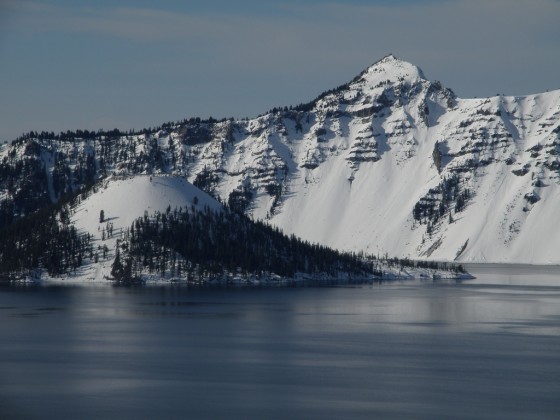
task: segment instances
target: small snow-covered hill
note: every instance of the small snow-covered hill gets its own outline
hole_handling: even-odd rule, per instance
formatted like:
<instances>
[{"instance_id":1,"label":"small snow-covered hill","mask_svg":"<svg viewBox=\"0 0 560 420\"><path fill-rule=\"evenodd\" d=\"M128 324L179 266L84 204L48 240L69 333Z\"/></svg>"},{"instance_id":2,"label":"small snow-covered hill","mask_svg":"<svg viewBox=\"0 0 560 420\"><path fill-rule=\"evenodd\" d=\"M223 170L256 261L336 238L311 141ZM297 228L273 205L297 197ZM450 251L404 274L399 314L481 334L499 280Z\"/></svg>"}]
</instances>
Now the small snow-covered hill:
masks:
<instances>
[{"instance_id":1,"label":"small snow-covered hill","mask_svg":"<svg viewBox=\"0 0 560 420\"><path fill-rule=\"evenodd\" d=\"M172 210L179 208L193 209L201 211L207 208L218 213L223 208L217 201L182 178L167 176L146 176L140 175L133 177L111 178L104 182L91 194L77 206L71 217L71 221L80 233L88 233L92 235L94 248L99 260L97 264L87 266L77 280L101 280L105 278L110 278L111 266L114 260L117 240L122 240L121 232L130 227L137 218L143 217L145 213L151 216L156 212L165 213L169 207ZM104 220L100 221L101 210L104 214Z\"/></svg>"},{"instance_id":2,"label":"small snow-covered hill","mask_svg":"<svg viewBox=\"0 0 560 420\"><path fill-rule=\"evenodd\" d=\"M202 120L194 118L148 130L126 133L115 130L105 132L29 133L0 151L0 227L80 188L112 175L123 176L170 174L179 176L253 218L266 221L291 234L338 249L421 259L495 262L560 263L560 230L554 214L560 205L560 90L520 97L497 95L489 98L461 99L438 81L430 81L417 66L389 55L370 66L348 83L328 91L307 104L274 109L258 118L239 120Z\"/></svg>"},{"instance_id":3,"label":"small snow-covered hill","mask_svg":"<svg viewBox=\"0 0 560 420\"><path fill-rule=\"evenodd\" d=\"M164 213L168 207L172 210L181 207L189 208L193 205L198 211L208 207L214 211L220 211L222 207L217 201L182 178L167 176L145 176L141 175L133 177L112 178L101 184L96 193L92 194L78 205L72 219L77 229L87 231L96 236L100 236L100 229L108 223L112 224L115 230L130 227L134 220L144 215L145 211L151 214L157 211ZM103 209L105 221L100 224L100 213Z\"/></svg>"}]
</instances>

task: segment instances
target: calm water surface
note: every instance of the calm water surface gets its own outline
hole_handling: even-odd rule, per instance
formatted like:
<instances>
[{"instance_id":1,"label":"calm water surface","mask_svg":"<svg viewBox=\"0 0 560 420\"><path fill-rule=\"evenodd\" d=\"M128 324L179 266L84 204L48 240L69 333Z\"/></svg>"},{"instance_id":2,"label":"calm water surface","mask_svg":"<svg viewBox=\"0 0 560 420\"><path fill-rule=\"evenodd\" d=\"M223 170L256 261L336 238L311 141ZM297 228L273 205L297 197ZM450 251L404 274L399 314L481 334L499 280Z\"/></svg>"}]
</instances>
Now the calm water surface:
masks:
<instances>
[{"instance_id":1,"label":"calm water surface","mask_svg":"<svg viewBox=\"0 0 560 420\"><path fill-rule=\"evenodd\" d=\"M448 418L560 419L560 268L518 266L468 266L478 279L464 282L405 282L334 288L227 290L80 288L0 289L0 419L76 418L259 418L345 419L354 418Z\"/></svg>"}]
</instances>

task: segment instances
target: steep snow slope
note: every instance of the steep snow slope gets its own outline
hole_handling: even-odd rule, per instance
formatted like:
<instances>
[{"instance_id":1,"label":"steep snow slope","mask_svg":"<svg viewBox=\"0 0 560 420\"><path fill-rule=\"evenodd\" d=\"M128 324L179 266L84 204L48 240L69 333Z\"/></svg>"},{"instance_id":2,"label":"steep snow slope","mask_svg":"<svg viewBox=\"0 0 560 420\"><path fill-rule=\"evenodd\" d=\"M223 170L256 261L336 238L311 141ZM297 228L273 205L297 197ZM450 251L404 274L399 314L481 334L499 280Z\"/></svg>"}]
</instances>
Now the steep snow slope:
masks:
<instances>
[{"instance_id":1,"label":"steep snow slope","mask_svg":"<svg viewBox=\"0 0 560 420\"><path fill-rule=\"evenodd\" d=\"M435 259L473 261L560 263L560 231L552 216L560 203L560 193L557 155L560 143L558 133L560 108L559 91L547 94L516 98L497 98L477 100L456 100L456 105L427 123L417 115L412 115L428 101L420 95L392 112L391 118L379 123L368 121L326 118L321 127L333 133L317 167L301 169L301 177L290 186L280 210L271 218L272 223L308 239L339 248ZM434 213L438 212L442 192L428 193L443 181L457 176L459 191L469 190L470 194L464 209L456 212L456 200L443 210L440 220L421 224L413 216L414 206L423 200L434 203ZM370 136L378 157L353 161L354 165L348 164L364 127L376 126ZM433 155L436 148L440 155L439 168ZM346 132L335 131L341 123L346 125ZM545 121L553 122L547 131ZM395 121L402 125L395 131Z\"/></svg>"},{"instance_id":2,"label":"steep snow slope","mask_svg":"<svg viewBox=\"0 0 560 420\"><path fill-rule=\"evenodd\" d=\"M443 260L547 263L560 263L560 231L552 216L560 201L559 167L560 135L560 91L515 98L499 96L485 99L461 99L437 82L428 82L417 67L389 56L369 68L347 86L316 101L299 130L291 128L288 119L279 115L269 115L248 123L250 133L258 133L259 137L243 135L235 145L234 152L218 165L227 168L216 187L216 194L226 198L240 185L249 186L256 193L249 210L258 218L266 218L287 232L340 249ZM277 182L282 192L279 198L265 192ZM206 159L203 152L200 165L210 168L217 159ZM425 209L424 214L413 217L416 206Z\"/></svg>"},{"instance_id":3,"label":"steep snow slope","mask_svg":"<svg viewBox=\"0 0 560 420\"><path fill-rule=\"evenodd\" d=\"M165 212L170 206L171 210L179 207L194 208L202 211L206 206L215 211L219 211L223 208L216 200L181 178L168 176L144 176L140 175L132 178L112 178L104 182L101 187L78 205L71 219L77 229L81 232L87 232L94 236L94 247L97 251L100 263L84 267L84 271L75 279L80 280L102 280L110 276L111 268L115 255L116 243L121 237L122 232L147 211L150 215L157 211ZM105 220L100 222L100 210L104 211ZM105 254L102 247L106 247Z\"/></svg>"}]
</instances>

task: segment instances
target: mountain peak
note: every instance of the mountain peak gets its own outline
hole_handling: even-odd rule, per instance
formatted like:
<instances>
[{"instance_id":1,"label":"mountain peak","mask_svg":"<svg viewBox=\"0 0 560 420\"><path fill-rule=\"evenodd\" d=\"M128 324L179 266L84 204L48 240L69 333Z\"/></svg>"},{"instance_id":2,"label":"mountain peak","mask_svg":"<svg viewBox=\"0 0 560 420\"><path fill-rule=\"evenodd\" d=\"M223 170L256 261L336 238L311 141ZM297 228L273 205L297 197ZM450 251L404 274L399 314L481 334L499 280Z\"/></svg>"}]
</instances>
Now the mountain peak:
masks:
<instances>
[{"instance_id":1,"label":"mountain peak","mask_svg":"<svg viewBox=\"0 0 560 420\"><path fill-rule=\"evenodd\" d=\"M411 83L421 80L426 80L425 76L420 68L406 61L400 59L392 54L388 54L380 60L374 63L363 72L358 80L363 81L371 85L377 85L378 83L386 81L393 82L407 81Z\"/></svg>"},{"instance_id":2,"label":"mountain peak","mask_svg":"<svg viewBox=\"0 0 560 420\"><path fill-rule=\"evenodd\" d=\"M401 61L403 60L399 60L394 54L390 53L389 53L380 60L378 60L378 62L391 61Z\"/></svg>"}]
</instances>

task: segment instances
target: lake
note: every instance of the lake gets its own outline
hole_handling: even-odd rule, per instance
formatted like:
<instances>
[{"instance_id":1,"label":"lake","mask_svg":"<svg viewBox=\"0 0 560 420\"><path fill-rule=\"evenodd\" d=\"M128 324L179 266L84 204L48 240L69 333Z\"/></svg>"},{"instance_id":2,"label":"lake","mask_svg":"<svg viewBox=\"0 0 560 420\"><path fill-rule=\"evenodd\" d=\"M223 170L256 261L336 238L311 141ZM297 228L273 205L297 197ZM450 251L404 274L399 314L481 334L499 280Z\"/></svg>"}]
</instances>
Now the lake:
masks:
<instances>
[{"instance_id":1,"label":"lake","mask_svg":"<svg viewBox=\"0 0 560 420\"><path fill-rule=\"evenodd\" d=\"M16 288L0 289L0 419L65 418L69 419L126 418L342 419L361 418L471 419L560 419L560 267L468 265L477 279L466 281L406 281L348 287L264 289L210 289L82 287Z\"/></svg>"}]
</instances>

